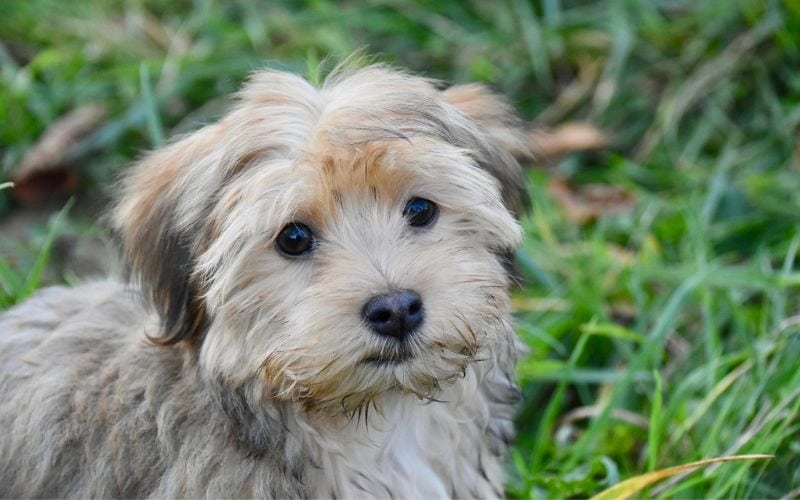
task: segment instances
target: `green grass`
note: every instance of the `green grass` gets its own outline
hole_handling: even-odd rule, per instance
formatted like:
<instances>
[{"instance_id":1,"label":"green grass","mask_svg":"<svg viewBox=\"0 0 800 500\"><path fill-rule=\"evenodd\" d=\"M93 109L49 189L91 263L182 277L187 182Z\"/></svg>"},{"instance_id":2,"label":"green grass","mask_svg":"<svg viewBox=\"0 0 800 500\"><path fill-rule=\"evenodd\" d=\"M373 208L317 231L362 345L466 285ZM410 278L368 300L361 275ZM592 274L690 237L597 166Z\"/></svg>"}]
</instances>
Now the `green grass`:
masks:
<instances>
[{"instance_id":1,"label":"green grass","mask_svg":"<svg viewBox=\"0 0 800 500\"><path fill-rule=\"evenodd\" d=\"M339 58L361 48L411 70L453 82L486 81L511 98L523 116L549 126L575 119L589 119L615 137L607 151L570 155L548 170L536 168L529 174L535 209L524 222L527 237L519 259L528 284L516 293L519 331L533 352L518 368L525 399L518 418L519 438L510 460L508 494L514 497L583 497L632 475L729 453L774 453L772 461L721 464L649 490L664 497L778 497L800 487L800 267L797 257L800 241L800 4L795 0L612 1L520 0L485 2L378 0L370 2L142 1L135 2L11 0L0 17L0 134L3 170L7 172L53 120L78 104L101 101L109 110L109 121L68 154L80 159L86 187L77 197L93 197L141 150L161 144L168 136L219 115L219 97L233 92L248 72L266 64L318 76L318 61ZM567 218L546 187L555 174L575 185L605 183L623 187L638 200L633 211L580 224ZM39 280L45 259L17 267L17 255L0 259L1 308L25 296ZM16 209L0 188L0 216Z\"/></svg>"},{"instance_id":2,"label":"green grass","mask_svg":"<svg viewBox=\"0 0 800 500\"><path fill-rule=\"evenodd\" d=\"M33 260L26 265L14 266L5 258L0 258L0 310L4 309L24 300L32 295L43 283L43 274L49 260L56 239L62 227L64 219L67 215L74 201L70 199L63 208L53 216L45 229L40 245L34 255ZM0 189L4 188L0 184Z\"/></svg>"}]
</instances>

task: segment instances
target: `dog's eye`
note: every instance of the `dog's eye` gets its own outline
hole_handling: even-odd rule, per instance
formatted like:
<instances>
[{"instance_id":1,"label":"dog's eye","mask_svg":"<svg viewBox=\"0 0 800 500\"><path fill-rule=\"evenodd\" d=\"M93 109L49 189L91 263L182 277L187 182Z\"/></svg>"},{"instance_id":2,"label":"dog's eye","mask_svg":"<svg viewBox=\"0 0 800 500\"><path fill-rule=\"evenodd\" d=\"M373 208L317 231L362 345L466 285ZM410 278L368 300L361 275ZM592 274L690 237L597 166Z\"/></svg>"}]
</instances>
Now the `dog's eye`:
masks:
<instances>
[{"instance_id":1,"label":"dog's eye","mask_svg":"<svg viewBox=\"0 0 800 500\"><path fill-rule=\"evenodd\" d=\"M431 225L435 220L438 213L438 208L436 204L429 200L416 197L408 201L403 211L403 215L408 219L410 225L416 227L423 227Z\"/></svg>"},{"instance_id":2,"label":"dog's eye","mask_svg":"<svg viewBox=\"0 0 800 500\"><path fill-rule=\"evenodd\" d=\"M315 239L312 231L305 224L292 222L286 225L277 236L276 242L278 247L281 252L288 256L299 256L312 250L314 245Z\"/></svg>"}]
</instances>

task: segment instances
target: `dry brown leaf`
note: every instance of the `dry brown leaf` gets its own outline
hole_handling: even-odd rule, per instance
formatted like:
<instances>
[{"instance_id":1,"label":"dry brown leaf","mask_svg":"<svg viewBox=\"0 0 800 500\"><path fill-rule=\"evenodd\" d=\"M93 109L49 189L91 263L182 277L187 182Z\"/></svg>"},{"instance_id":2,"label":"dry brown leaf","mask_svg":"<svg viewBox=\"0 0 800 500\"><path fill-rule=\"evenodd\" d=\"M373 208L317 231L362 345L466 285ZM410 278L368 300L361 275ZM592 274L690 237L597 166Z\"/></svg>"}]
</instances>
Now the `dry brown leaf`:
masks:
<instances>
[{"instance_id":1,"label":"dry brown leaf","mask_svg":"<svg viewBox=\"0 0 800 500\"><path fill-rule=\"evenodd\" d=\"M19 40L0 39L0 49L4 49L13 62L21 66L27 65L36 55L36 50L30 45Z\"/></svg>"},{"instance_id":2,"label":"dry brown leaf","mask_svg":"<svg viewBox=\"0 0 800 500\"><path fill-rule=\"evenodd\" d=\"M98 104L87 104L74 109L52 123L33 147L29 150L15 169L11 172L10 178L14 183L12 194L20 203L29 204L44 201L55 193L74 191L78 185L78 174L66 160L69 151L84 137L96 129L105 117L104 107Z\"/></svg>"},{"instance_id":3,"label":"dry brown leaf","mask_svg":"<svg viewBox=\"0 0 800 500\"><path fill-rule=\"evenodd\" d=\"M633 196L622 188L618 186L603 184L589 184L577 187L570 186L565 178L554 178L549 183L548 188L550 193L562 208L569 219L578 223L584 223L604 215L614 215L630 211L635 205L635 200Z\"/></svg>"},{"instance_id":4,"label":"dry brown leaf","mask_svg":"<svg viewBox=\"0 0 800 500\"><path fill-rule=\"evenodd\" d=\"M571 153L579 151L605 149L611 142L609 136L591 123L585 122L568 122L552 130L535 129L530 131L530 137L533 151L541 160L549 162L555 161Z\"/></svg>"}]
</instances>

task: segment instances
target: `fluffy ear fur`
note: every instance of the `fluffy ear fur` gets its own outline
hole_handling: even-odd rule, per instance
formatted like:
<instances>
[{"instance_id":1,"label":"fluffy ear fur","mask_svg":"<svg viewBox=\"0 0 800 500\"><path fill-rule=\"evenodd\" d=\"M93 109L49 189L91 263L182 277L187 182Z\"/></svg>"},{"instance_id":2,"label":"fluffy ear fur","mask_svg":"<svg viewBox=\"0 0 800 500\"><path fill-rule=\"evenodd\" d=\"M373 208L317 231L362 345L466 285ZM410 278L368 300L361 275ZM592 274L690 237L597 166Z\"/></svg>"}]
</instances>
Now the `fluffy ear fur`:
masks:
<instances>
[{"instance_id":1,"label":"fluffy ear fur","mask_svg":"<svg viewBox=\"0 0 800 500\"><path fill-rule=\"evenodd\" d=\"M112 223L118 234L131 278L140 284L150 303L154 305L161 317L162 329L150 339L160 344L173 344L182 340L200 338L205 328L207 319L199 285L193 276L194 262L203 231L201 221L191 219L193 210L185 210L190 202L195 205L203 200L186 200L191 196L190 183L198 182L193 173L207 154L213 142L214 128L207 127L145 157L129 171L122 181L122 192L113 214Z\"/></svg>"},{"instance_id":2,"label":"fluffy ear fur","mask_svg":"<svg viewBox=\"0 0 800 500\"><path fill-rule=\"evenodd\" d=\"M525 182L524 173L520 163L532 159L533 155L531 143L523 123L509 104L501 97L493 93L486 87L480 84L467 84L454 86L443 91L443 98L477 123L482 133L497 151L498 155L482 166L496 178L502 186L504 202L512 213L519 215L528 209L530 203Z\"/></svg>"}]
</instances>

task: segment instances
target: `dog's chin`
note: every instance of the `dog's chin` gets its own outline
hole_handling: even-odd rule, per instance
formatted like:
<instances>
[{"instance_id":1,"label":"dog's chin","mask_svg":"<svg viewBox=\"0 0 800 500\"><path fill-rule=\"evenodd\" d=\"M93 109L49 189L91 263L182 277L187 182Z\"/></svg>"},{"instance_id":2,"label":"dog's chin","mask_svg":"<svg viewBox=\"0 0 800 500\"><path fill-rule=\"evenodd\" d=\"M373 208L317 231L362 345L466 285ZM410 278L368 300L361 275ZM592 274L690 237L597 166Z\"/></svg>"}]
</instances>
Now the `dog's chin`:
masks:
<instances>
[{"instance_id":1,"label":"dog's chin","mask_svg":"<svg viewBox=\"0 0 800 500\"><path fill-rule=\"evenodd\" d=\"M389 393L404 394L422 400L437 401L441 388L464 376L472 356L448 351L446 355L440 351L397 348L365 353L356 363L342 369L337 374L298 380L292 386L292 390L283 392L281 399L288 398L307 412L330 414L357 415L364 409L379 402L381 396Z\"/></svg>"},{"instance_id":2,"label":"dog's chin","mask_svg":"<svg viewBox=\"0 0 800 500\"><path fill-rule=\"evenodd\" d=\"M417 354L413 348L407 344L398 344L390 348L377 351L368 354L361 360L360 364L373 367L392 367L405 364L413 361Z\"/></svg>"},{"instance_id":3,"label":"dog's chin","mask_svg":"<svg viewBox=\"0 0 800 500\"><path fill-rule=\"evenodd\" d=\"M472 354L452 353L448 356L439 352L423 351L419 352L411 349L398 349L392 351L367 355L361 361L359 369L365 371L363 379L376 381L373 394L377 395L390 391L408 394L423 400L437 400L439 391L445 386L464 376L467 367L473 358Z\"/></svg>"}]
</instances>

